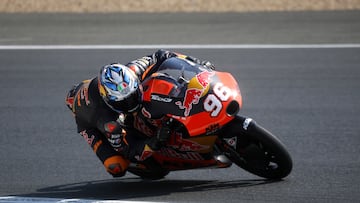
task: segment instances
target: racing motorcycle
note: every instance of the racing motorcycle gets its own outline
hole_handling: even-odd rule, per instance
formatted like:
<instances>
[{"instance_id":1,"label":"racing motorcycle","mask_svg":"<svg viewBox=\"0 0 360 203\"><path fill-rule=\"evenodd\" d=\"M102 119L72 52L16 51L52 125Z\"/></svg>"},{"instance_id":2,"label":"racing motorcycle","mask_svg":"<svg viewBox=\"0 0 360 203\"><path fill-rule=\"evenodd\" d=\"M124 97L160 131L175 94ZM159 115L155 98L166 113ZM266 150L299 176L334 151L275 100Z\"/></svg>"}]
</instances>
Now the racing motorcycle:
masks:
<instances>
[{"instance_id":1,"label":"racing motorcycle","mask_svg":"<svg viewBox=\"0 0 360 203\"><path fill-rule=\"evenodd\" d=\"M281 179L287 176L292 170L292 160L284 145L278 138L258 124L252 119L238 115L242 105L242 97L237 82L230 73L216 71L194 63L181 57L175 57L165 60L155 73L148 77L142 82L143 92L143 107L135 118L134 127L145 136L155 136L157 130L165 125L170 126L170 137L159 150L152 150L149 146L130 164L128 171L145 179L160 179L166 176L170 171L204 168L223 168L230 167L233 163L245 170L258 176L269 179Z\"/></svg>"}]
</instances>

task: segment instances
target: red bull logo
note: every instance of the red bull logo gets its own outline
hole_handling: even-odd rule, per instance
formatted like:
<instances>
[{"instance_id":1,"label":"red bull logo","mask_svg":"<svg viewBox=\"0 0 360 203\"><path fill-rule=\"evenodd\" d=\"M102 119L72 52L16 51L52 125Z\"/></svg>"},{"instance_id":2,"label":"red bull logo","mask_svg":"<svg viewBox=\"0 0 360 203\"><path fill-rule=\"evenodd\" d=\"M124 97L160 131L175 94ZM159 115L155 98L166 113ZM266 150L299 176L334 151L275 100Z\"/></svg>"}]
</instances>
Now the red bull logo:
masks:
<instances>
[{"instance_id":1,"label":"red bull logo","mask_svg":"<svg viewBox=\"0 0 360 203\"><path fill-rule=\"evenodd\" d=\"M205 89L207 86L208 88L208 86L211 81L210 80L210 76L211 78L214 74L214 72L204 71L200 73L195 76L200 85Z\"/></svg>"},{"instance_id":2,"label":"red bull logo","mask_svg":"<svg viewBox=\"0 0 360 203\"><path fill-rule=\"evenodd\" d=\"M148 158L152 156L153 154L153 150L147 145L146 144L141 155L139 157L138 155L134 157L138 160L141 161L143 161Z\"/></svg>"},{"instance_id":3,"label":"red bull logo","mask_svg":"<svg viewBox=\"0 0 360 203\"><path fill-rule=\"evenodd\" d=\"M210 147L206 145L203 145L199 143L188 139L184 139L182 138L182 134L176 134L175 133L174 138L168 145L169 146L180 151L199 151L209 149Z\"/></svg>"},{"instance_id":4,"label":"red bull logo","mask_svg":"<svg viewBox=\"0 0 360 203\"><path fill-rule=\"evenodd\" d=\"M185 109L184 116L189 116L190 112L193 108L193 104L198 104L199 100L203 96L207 93L209 89L209 85L211 81L210 79L214 74L214 72L204 71L198 74L189 81L188 88L185 93L184 99L183 102L179 101L175 103L175 104L179 106L180 109Z\"/></svg>"}]
</instances>

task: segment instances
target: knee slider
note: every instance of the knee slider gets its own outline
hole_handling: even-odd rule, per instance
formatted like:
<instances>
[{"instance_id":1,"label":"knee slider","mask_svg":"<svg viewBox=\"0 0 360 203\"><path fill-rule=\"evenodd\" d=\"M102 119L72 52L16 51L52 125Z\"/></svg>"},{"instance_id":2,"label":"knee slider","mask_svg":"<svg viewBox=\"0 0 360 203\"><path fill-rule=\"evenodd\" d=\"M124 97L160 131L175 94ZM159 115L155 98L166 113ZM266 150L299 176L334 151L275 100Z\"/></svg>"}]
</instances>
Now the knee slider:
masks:
<instances>
[{"instance_id":1,"label":"knee slider","mask_svg":"<svg viewBox=\"0 0 360 203\"><path fill-rule=\"evenodd\" d=\"M120 177L124 175L125 175L127 167L128 167L129 163L130 162L123 157L119 155L116 155L108 158L104 161L104 165L106 169L112 176L116 177Z\"/></svg>"}]
</instances>

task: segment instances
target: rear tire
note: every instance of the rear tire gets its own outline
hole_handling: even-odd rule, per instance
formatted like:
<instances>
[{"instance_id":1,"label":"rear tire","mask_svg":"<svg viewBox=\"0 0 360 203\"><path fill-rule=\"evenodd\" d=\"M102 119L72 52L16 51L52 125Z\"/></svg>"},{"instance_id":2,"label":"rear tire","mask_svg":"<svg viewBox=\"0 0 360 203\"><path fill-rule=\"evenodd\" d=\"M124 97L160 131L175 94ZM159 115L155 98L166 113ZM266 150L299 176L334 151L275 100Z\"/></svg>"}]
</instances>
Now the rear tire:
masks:
<instances>
[{"instance_id":1,"label":"rear tire","mask_svg":"<svg viewBox=\"0 0 360 203\"><path fill-rule=\"evenodd\" d=\"M223 149L228 152L227 154L230 160L240 167L249 172L268 179L281 179L289 175L292 169L292 160L283 143L271 133L259 125L254 121L243 117L237 116L229 125L225 127L223 133L225 140L227 138L236 136L237 140L236 147L227 146ZM223 141L225 145L227 145L226 141Z\"/></svg>"},{"instance_id":2,"label":"rear tire","mask_svg":"<svg viewBox=\"0 0 360 203\"><path fill-rule=\"evenodd\" d=\"M157 180L162 179L167 175L169 174L169 171L149 171L138 169L129 169L128 171L133 174L140 177L141 178L145 180Z\"/></svg>"},{"instance_id":3,"label":"rear tire","mask_svg":"<svg viewBox=\"0 0 360 203\"><path fill-rule=\"evenodd\" d=\"M160 166L152 157L150 157L144 161L140 163L139 164L143 167L135 166L129 166L128 170L129 172L142 178L142 179L151 180L158 180L163 178L170 173L169 172L169 171L161 167Z\"/></svg>"}]
</instances>

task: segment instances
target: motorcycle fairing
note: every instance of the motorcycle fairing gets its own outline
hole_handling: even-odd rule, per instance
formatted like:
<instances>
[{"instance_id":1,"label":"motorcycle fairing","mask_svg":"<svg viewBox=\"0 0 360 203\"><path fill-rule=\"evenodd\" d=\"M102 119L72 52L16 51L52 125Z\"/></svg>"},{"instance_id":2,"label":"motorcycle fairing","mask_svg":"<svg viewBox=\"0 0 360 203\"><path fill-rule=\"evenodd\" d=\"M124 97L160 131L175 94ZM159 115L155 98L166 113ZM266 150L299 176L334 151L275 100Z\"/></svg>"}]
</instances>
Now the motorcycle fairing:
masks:
<instances>
[{"instance_id":1,"label":"motorcycle fairing","mask_svg":"<svg viewBox=\"0 0 360 203\"><path fill-rule=\"evenodd\" d=\"M213 166L217 164L216 160L213 157L213 147L216 140L218 136L207 136L195 137L184 139L180 136L172 136L176 140L170 140L168 144L160 150L153 153L152 156L165 168L169 170L179 170L204 167Z\"/></svg>"},{"instance_id":2,"label":"motorcycle fairing","mask_svg":"<svg viewBox=\"0 0 360 203\"><path fill-rule=\"evenodd\" d=\"M176 119L184 125L188 129L190 136L195 136L203 134L211 134L208 129L213 129L215 125L215 128L220 128L233 119L235 115L242 105L242 100L241 95L236 82L234 78L230 74L222 72L214 72L216 73L212 80L210 89L207 94L194 105L192 112L189 116L185 116L167 115ZM228 98L220 98L224 95L217 96L220 94L217 91L222 88L228 90L235 90L237 91L232 91L225 96ZM229 114L228 108L232 106L234 101L236 102L238 106L234 113ZM217 101L216 105L212 105Z\"/></svg>"},{"instance_id":3,"label":"motorcycle fairing","mask_svg":"<svg viewBox=\"0 0 360 203\"><path fill-rule=\"evenodd\" d=\"M205 73L212 77L208 77L208 81L202 82L202 84L209 84L203 88L195 90L196 85L201 86L201 83L195 83L190 89L190 82L183 84L179 84L172 76L164 75L164 73L156 74L151 77L143 83L144 89L143 105L144 111L148 113L145 117L153 119L158 119L166 115L177 120L187 127L190 136L195 136L203 134L210 134L208 130L217 126L220 128L225 124L232 120L235 113L230 115L228 112L228 108L233 105L234 101L238 105L236 111L241 108L242 102L241 95L234 78L228 73L214 71L210 72L206 70ZM197 82L199 74L204 74L200 72L193 77L190 81L196 79ZM195 97L188 92L191 90L199 97L193 98ZM228 92L233 89L235 91Z\"/></svg>"},{"instance_id":4,"label":"motorcycle fairing","mask_svg":"<svg viewBox=\"0 0 360 203\"><path fill-rule=\"evenodd\" d=\"M153 119L157 119L160 118L166 114L165 112L170 113L174 115L178 115L181 114L180 109L176 107L174 103L179 99L177 98L180 93L181 89L175 80L172 79L172 78L162 74L155 73L149 78L142 83L143 87L143 106L145 110L149 114L143 116Z\"/></svg>"}]
</instances>

